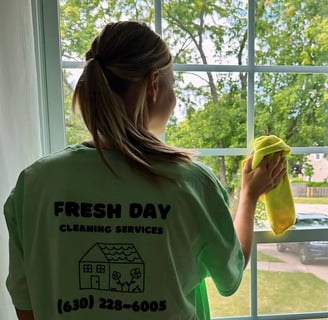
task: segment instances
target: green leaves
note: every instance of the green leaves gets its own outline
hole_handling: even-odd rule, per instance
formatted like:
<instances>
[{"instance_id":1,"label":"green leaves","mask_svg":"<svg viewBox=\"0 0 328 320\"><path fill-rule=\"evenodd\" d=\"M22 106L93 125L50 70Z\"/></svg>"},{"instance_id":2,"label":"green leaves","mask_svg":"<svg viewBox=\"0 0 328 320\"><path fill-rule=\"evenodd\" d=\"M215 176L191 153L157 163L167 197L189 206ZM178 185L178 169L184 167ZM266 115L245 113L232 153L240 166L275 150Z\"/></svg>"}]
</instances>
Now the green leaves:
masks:
<instances>
[{"instance_id":1,"label":"green leaves","mask_svg":"<svg viewBox=\"0 0 328 320\"><path fill-rule=\"evenodd\" d=\"M137 4L134 0L123 1L123 0L116 1L112 0L60 0L60 21L62 45L62 56L67 59L72 60L83 60L86 52L89 48L91 41L107 23L123 20L142 20L149 23L154 21L154 11L152 1L141 1Z\"/></svg>"}]
</instances>

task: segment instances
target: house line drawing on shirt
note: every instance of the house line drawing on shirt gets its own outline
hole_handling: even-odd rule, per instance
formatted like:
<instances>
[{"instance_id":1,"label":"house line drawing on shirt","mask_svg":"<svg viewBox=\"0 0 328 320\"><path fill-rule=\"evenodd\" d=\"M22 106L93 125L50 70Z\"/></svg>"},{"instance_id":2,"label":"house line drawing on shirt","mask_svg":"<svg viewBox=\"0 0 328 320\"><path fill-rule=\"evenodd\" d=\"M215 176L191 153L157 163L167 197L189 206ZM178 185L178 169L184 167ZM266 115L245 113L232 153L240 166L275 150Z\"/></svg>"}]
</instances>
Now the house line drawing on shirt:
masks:
<instances>
[{"instance_id":1,"label":"house line drawing on shirt","mask_svg":"<svg viewBox=\"0 0 328 320\"><path fill-rule=\"evenodd\" d=\"M96 243L91 247L89 248L79 261L79 285L80 289L90 289L111 291L120 292L139 293L144 291L145 267L144 262L134 245L129 243Z\"/></svg>"}]
</instances>

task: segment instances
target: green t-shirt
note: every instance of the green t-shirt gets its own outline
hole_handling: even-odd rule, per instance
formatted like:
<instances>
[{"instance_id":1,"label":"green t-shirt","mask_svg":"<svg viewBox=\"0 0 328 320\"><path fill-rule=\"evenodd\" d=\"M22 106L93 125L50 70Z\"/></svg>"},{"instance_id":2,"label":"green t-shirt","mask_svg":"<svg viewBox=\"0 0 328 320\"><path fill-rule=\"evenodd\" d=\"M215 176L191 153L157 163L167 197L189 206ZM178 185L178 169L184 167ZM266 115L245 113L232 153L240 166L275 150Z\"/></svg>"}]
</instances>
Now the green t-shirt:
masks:
<instances>
[{"instance_id":1,"label":"green t-shirt","mask_svg":"<svg viewBox=\"0 0 328 320\"><path fill-rule=\"evenodd\" d=\"M39 160L21 173L16 186L5 204L5 214L10 237L10 265L7 286L16 309L33 310L36 320L143 319L170 320L205 319L206 310L201 310L203 296L199 298L200 286L206 277L211 277L222 295L228 296L234 293L240 284L244 262L242 252L234 230L228 206L227 194L210 169L197 161L178 165L155 165L159 171L174 179L176 184L164 178L157 184L150 183L133 170L118 151L105 151L106 157L115 174L103 165L95 149L79 144Z\"/></svg>"}]
</instances>

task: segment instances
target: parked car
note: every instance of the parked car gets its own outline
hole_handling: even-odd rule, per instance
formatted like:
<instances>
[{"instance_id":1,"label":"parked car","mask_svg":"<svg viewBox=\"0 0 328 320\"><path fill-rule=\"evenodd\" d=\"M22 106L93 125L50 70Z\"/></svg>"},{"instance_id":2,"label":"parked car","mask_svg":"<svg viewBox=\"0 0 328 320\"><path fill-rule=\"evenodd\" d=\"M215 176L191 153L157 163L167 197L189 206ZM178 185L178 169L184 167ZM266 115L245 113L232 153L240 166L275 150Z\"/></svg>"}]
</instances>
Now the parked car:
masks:
<instances>
[{"instance_id":1,"label":"parked car","mask_svg":"<svg viewBox=\"0 0 328 320\"><path fill-rule=\"evenodd\" d=\"M297 254L302 264L312 264L315 260L328 258L328 241L311 241L309 242L293 242L277 243L277 250L280 252L284 252L288 251ZM296 215L296 220L294 228L305 227L328 227L328 215L324 214L314 213L300 213Z\"/></svg>"}]
</instances>

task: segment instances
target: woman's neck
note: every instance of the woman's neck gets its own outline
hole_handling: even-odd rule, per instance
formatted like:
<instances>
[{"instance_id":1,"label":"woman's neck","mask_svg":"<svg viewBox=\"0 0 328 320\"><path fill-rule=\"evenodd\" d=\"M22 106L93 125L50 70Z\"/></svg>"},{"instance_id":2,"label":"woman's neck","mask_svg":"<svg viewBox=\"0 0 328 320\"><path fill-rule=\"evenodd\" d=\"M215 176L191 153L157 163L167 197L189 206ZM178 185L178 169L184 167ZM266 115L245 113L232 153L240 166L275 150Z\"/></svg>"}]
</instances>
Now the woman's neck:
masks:
<instances>
[{"instance_id":1,"label":"woman's neck","mask_svg":"<svg viewBox=\"0 0 328 320\"><path fill-rule=\"evenodd\" d=\"M106 149L108 150L113 149L113 145L107 142L102 138L100 136L99 140L100 148L102 149ZM92 139L85 141L85 144L91 147L96 148L96 144L93 138Z\"/></svg>"}]
</instances>

